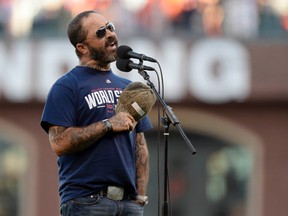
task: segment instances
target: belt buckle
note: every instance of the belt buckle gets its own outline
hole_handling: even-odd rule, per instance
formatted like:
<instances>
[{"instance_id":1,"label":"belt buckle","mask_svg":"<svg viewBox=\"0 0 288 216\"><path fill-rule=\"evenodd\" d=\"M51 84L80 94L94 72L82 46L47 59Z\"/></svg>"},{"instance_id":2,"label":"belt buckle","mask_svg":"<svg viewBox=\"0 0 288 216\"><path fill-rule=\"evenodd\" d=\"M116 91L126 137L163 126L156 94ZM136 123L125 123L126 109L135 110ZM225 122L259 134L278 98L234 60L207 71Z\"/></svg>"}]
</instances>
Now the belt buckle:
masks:
<instances>
[{"instance_id":1,"label":"belt buckle","mask_svg":"<svg viewBox=\"0 0 288 216\"><path fill-rule=\"evenodd\" d=\"M123 199L124 193L124 188L115 186L108 186L107 191L107 198L118 201Z\"/></svg>"}]
</instances>

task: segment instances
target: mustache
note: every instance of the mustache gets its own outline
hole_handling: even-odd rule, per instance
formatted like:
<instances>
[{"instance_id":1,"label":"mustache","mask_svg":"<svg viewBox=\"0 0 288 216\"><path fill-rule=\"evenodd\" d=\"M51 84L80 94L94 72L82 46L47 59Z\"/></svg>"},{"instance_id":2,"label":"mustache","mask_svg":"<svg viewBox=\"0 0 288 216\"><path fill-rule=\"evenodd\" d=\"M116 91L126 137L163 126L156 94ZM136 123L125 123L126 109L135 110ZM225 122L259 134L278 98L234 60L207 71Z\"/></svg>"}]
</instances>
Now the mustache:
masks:
<instances>
[{"instance_id":1,"label":"mustache","mask_svg":"<svg viewBox=\"0 0 288 216\"><path fill-rule=\"evenodd\" d=\"M106 41L105 46L107 47L114 43L118 48L118 41L116 37L114 36L110 36L112 37L108 37Z\"/></svg>"}]
</instances>

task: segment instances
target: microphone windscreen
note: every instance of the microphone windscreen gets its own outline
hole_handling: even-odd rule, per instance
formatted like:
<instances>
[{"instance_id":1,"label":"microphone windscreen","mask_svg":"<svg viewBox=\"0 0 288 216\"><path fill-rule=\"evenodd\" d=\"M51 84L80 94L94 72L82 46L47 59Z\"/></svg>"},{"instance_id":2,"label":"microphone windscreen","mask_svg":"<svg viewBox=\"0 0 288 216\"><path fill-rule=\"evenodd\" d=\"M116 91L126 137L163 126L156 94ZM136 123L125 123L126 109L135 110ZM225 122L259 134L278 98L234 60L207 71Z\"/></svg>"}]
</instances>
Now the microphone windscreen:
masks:
<instances>
[{"instance_id":1,"label":"microphone windscreen","mask_svg":"<svg viewBox=\"0 0 288 216\"><path fill-rule=\"evenodd\" d=\"M131 60L127 59L120 59L118 58L116 62L116 67L120 70L126 72L128 72L132 70L133 69L129 67L129 63L132 62Z\"/></svg>"},{"instance_id":2,"label":"microphone windscreen","mask_svg":"<svg viewBox=\"0 0 288 216\"><path fill-rule=\"evenodd\" d=\"M128 59L130 58L128 54L128 52L133 51L132 48L128 47L130 46L123 45L121 46L119 46L117 50L117 56L122 59Z\"/></svg>"},{"instance_id":3,"label":"microphone windscreen","mask_svg":"<svg viewBox=\"0 0 288 216\"><path fill-rule=\"evenodd\" d=\"M116 113L123 112L130 113L128 114L132 115L135 120L138 121L150 112L152 108L156 101L156 97L152 90L146 85L140 82L131 82L122 92L119 98L118 102L116 106Z\"/></svg>"}]
</instances>

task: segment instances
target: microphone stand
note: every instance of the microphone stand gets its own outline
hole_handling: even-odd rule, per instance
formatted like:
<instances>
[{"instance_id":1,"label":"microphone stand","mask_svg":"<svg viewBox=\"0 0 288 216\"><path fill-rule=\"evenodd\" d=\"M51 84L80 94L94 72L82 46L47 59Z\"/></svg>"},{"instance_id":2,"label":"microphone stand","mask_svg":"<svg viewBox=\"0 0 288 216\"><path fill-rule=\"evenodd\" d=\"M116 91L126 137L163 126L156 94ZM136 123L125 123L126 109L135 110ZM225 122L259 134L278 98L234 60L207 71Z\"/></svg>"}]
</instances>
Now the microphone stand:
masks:
<instances>
[{"instance_id":1,"label":"microphone stand","mask_svg":"<svg viewBox=\"0 0 288 216\"><path fill-rule=\"evenodd\" d=\"M164 160L165 165L164 166L164 199L162 209L163 207L163 216L167 216L168 214L168 205L169 207L168 198L168 148L168 144L169 128L170 124L171 124L176 127L183 138L185 142L192 154L195 154L196 152L195 148L185 134L180 125L179 121L177 117L173 112L171 107L166 104L166 103L159 94L154 85L150 80L150 77L145 70L138 70L138 73L147 81L147 85L151 88L157 98L161 104L163 108L166 115L165 117L162 117L161 122L164 126L164 139L165 143Z\"/></svg>"}]
</instances>

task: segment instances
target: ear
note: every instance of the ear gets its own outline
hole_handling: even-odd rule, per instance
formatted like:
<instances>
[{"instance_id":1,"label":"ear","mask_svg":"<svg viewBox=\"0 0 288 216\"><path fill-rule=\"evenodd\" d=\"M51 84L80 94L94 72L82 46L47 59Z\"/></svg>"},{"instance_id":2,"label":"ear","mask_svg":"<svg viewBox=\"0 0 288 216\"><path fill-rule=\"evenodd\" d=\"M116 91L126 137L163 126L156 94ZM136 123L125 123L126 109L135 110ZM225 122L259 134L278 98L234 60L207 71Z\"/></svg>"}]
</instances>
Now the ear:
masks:
<instances>
[{"instance_id":1,"label":"ear","mask_svg":"<svg viewBox=\"0 0 288 216\"><path fill-rule=\"evenodd\" d=\"M76 48L78 51L79 52L83 55L87 54L88 52L87 46L86 45L82 43L78 43L76 46Z\"/></svg>"}]
</instances>

